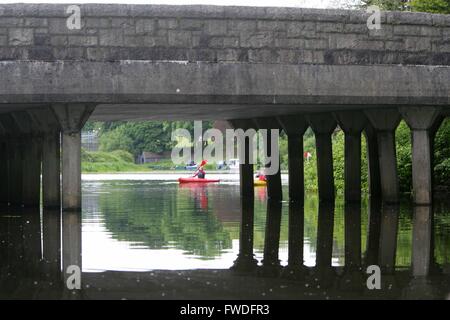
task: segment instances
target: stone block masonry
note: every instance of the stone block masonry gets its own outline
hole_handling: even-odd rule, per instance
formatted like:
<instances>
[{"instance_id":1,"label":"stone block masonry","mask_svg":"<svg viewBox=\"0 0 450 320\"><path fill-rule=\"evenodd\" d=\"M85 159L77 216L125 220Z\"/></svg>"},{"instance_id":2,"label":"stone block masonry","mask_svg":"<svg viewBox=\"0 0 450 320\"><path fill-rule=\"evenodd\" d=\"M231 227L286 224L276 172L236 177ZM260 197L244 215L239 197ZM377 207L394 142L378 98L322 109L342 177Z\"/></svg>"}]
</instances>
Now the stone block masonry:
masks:
<instances>
[{"instance_id":1,"label":"stone block masonry","mask_svg":"<svg viewBox=\"0 0 450 320\"><path fill-rule=\"evenodd\" d=\"M81 5L81 30L69 30L66 26L68 4L51 4L28 5L0 5L0 60L41 60L46 61L69 60L104 61L132 60L210 62L238 62L288 64L356 64L365 65L388 64L419 65L450 65L450 16L438 14L382 12L382 30L368 30L366 23L368 14L363 11L327 10L288 8L267 8L199 6L129 5L103 5L91 4Z\"/></svg>"}]
</instances>

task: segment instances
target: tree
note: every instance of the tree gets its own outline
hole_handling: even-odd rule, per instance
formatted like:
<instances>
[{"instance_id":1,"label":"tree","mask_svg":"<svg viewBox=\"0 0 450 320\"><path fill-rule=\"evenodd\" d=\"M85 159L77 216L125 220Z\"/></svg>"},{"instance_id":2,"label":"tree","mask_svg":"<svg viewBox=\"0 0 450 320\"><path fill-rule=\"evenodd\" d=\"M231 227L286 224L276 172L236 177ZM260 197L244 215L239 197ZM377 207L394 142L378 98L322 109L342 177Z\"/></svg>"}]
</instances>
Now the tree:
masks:
<instances>
[{"instance_id":1,"label":"tree","mask_svg":"<svg viewBox=\"0 0 450 320\"><path fill-rule=\"evenodd\" d=\"M422 12L439 13L446 14L450 13L450 0L361 0L360 6L364 8L373 5L379 6L383 10L411 11Z\"/></svg>"},{"instance_id":2,"label":"tree","mask_svg":"<svg viewBox=\"0 0 450 320\"><path fill-rule=\"evenodd\" d=\"M413 11L436 13L450 14L450 0L412 0L411 3L411 7Z\"/></svg>"},{"instance_id":3,"label":"tree","mask_svg":"<svg viewBox=\"0 0 450 320\"><path fill-rule=\"evenodd\" d=\"M408 9L408 6L409 0L361 0L361 6L364 8L374 5L379 7L384 10L399 11L404 11Z\"/></svg>"}]
</instances>

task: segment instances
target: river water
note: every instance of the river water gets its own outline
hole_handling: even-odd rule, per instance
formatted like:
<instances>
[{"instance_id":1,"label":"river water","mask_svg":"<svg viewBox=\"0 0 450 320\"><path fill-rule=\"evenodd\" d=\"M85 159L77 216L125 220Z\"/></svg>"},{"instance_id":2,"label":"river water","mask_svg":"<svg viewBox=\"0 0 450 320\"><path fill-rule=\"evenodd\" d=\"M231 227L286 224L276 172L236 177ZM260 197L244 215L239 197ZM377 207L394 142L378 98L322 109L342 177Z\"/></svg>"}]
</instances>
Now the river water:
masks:
<instances>
[{"instance_id":1,"label":"river water","mask_svg":"<svg viewBox=\"0 0 450 320\"><path fill-rule=\"evenodd\" d=\"M219 178L221 183L205 184L178 184L177 179L182 173L169 174L88 174L82 176L83 210L75 213L7 207L0 210L0 298L93 299L128 299L133 298L156 299L266 299L417 298L440 299L450 298L450 206L448 200L437 200L434 207L412 207L408 198L396 207L382 206L364 196L360 206L346 206L339 195L334 206L319 203L316 193L307 193L303 208L284 201L280 204L268 201L265 187L255 187L254 206L240 200L238 174L208 174L208 178ZM382 273L381 290L368 290L366 286L367 266L379 266ZM252 247L258 268L252 259L250 271L232 267L238 256L251 259L251 254L242 255ZM74 265L81 270L80 290L69 289L68 278ZM252 237L249 219L241 226L242 210L254 213ZM284 199L287 199L287 176L282 175Z\"/></svg>"},{"instance_id":2,"label":"river water","mask_svg":"<svg viewBox=\"0 0 450 320\"><path fill-rule=\"evenodd\" d=\"M193 184L178 185L176 174L145 174L141 175L114 174L110 175L83 175L83 270L87 272L105 270L124 270L129 271L163 269L223 269L231 267L239 251L239 240L240 208L238 175L209 175L208 178L220 178L222 183L201 185ZM305 266L314 266L316 261L317 232L318 228L318 200L316 194L307 194L305 202L303 257ZM396 259L396 267L407 267L411 265L413 209L406 202L400 207L398 225ZM445 204L441 204L436 211L435 222L435 250L437 261L444 265L450 264L450 211ZM266 221L266 189L262 187L255 187L254 253L257 260L261 261L263 256ZM338 197L334 214L332 266L345 266L345 213L343 201ZM283 201L279 248L279 257L282 265L286 265L288 256L288 201ZM367 246L369 201L364 197L361 208L361 253L363 256ZM287 198L287 186L284 185L285 198ZM282 176L285 182L288 177Z\"/></svg>"}]
</instances>

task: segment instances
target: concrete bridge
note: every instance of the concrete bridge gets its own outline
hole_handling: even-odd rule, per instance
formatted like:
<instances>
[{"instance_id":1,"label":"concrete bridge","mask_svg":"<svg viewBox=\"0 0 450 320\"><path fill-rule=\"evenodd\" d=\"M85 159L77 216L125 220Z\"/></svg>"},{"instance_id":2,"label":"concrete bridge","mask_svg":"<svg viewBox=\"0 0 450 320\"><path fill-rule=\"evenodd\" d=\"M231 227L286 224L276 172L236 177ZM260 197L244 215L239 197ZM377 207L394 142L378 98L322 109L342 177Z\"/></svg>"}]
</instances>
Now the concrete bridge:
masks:
<instances>
[{"instance_id":1,"label":"concrete bridge","mask_svg":"<svg viewBox=\"0 0 450 320\"><path fill-rule=\"evenodd\" d=\"M414 200L416 204L430 204L432 200L432 160L433 138L442 120L450 111L450 16L418 13L383 12L381 30L369 30L366 24L368 14L359 11L271 8L196 6L81 5L81 29L67 28L67 5L0 5L0 99L1 173L0 190L1 202L13 205L36 206L40 204L40 177L42 168L43 203L45 207L62 206L64 210L81 208L80 131L86 120L203 119L224 119L237 128L278 128L287 132L289 143L289 195L292 200L303 201L302 136L308 126L312 126L317 142L319 197L325 201L333 201L335 192L331 148L331 134L338 124L345 133L345 197L348 202L360 201L361 194L361 132L365 133L368 145L371 196L382 198L387 204L399 201L394 134L402 116L413 131L413 178ZM253 167L241 164L241 189L243 197L253 197ZM272 200L281 200L281 181L279 173L269 177L268 192Z\"/></svg>"}]
</instances>

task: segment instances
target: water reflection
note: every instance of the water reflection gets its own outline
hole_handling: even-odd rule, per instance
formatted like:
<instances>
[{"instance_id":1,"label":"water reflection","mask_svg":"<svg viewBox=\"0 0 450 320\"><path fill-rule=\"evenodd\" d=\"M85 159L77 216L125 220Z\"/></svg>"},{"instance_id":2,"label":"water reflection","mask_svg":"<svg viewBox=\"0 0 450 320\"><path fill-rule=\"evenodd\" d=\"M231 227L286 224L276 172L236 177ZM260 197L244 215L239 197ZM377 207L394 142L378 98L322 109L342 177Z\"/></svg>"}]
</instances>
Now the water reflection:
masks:
<instances>
[{"instance_id":1,"label":"water reflection","mask_svg":"<svg viewBox=\"0 0 450 320\"><path fill-rule=\"evenodd\" d=\"M136 298L258 298L262 294L268 298L445 298L450 291L450 244L449 239L450 217L447 205L438 204L434 210L430 207L381 206L376 200L350 205L318 203L314 196L307 197L304 205L285 202L269 201L255 190L255 198L239 199L239 187L234 184L183 187L162 181L142 182L117 181L104 183L85 183L83 213L4 208L0 208L0 298L119 298L132 296ZM366 266L380 265L382 272L382 290L368 290L366 284ZM81 290L69 290L67 283L71 281L70 265L82 268Z\"/></svg>"}]
</instances>

